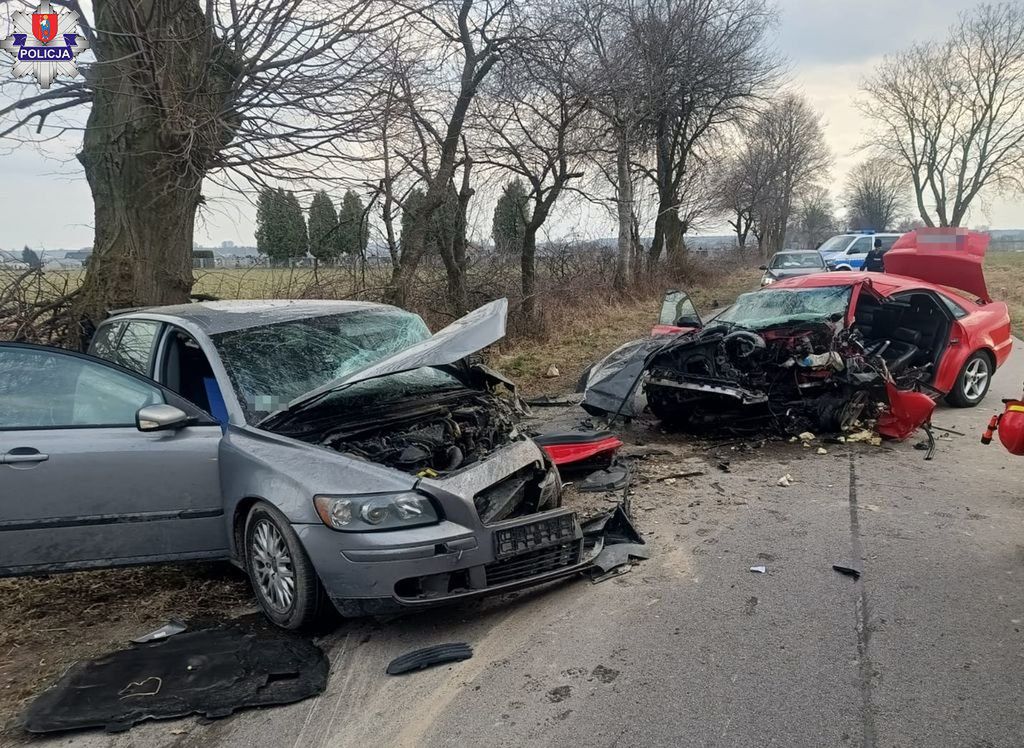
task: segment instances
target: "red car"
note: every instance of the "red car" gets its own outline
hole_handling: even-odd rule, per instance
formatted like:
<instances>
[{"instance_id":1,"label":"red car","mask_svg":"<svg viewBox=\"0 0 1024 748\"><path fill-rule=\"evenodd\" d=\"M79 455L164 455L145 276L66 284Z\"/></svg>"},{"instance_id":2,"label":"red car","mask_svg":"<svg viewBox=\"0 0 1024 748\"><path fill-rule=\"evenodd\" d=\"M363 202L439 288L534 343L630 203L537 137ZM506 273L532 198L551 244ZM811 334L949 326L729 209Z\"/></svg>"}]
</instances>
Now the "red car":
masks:
<instances>
[{"instance_id":1,"label":"red car","mask_svg":"<svg viewBox=\"0 0 1024 748\"><path fill-rule=\"evenodd\" d=\"M769 303L751 303L754 298L791 289L849 288L844 315L846 326L859 331L872 350L883 358L894 373L912 366L924 369L921 383L944 395L951 406L968 407L977 405L987 394L994 371L1006 361L1012 348L1010 321L1007 304L991 300L981 266L989 241L988 234L955 229L922 229L904 234L884 256L886 273L823 273L782 280L745 296L708 323L733 322L750 328L775 311ZM694 311L697 324L666 325L665 309L669 304L666 298L661 323L652 330L652 335L687 333L700 323Z\"/></svg>"}]
</instances>

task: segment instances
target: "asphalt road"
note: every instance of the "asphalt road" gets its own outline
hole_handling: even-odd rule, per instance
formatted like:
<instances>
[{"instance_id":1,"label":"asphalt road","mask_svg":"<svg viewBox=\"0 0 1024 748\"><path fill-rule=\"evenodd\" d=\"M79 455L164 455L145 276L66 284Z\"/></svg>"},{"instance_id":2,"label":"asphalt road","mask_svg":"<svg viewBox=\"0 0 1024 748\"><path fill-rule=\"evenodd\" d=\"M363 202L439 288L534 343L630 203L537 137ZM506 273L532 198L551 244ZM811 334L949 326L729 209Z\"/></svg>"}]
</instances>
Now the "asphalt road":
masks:
<instances>
[{"instance_id":1,"label":"asphalt road","mask_svg":"<svg viewBox=\"0 0 1024 748\"><path fill-rule=\"evenodd\" d=\"M972 411L940 410L935 423L967 433L941 441L931 463L909 443L888 447L829 444L827 456L797 444L773 444L748 454L694 448L673 437L648 437L680 455L646 462L634 499L640 527L654 547L654 557L622 576L596 585L582 579L535 592L393 621L345 623L322 640L333 666L329 687L320 698L288 707L244 713L205 725L194 719L140 725L124 735L83 734L32 743L65 746L417 746L421 745L1014 746L1024 745L1024 499L1020 478L1024 461L977 442L980 431L1003 397L1018 396L1024 377L1024 355L1019 350L998 376L986 404ZM384 676L384 667L396 655L426 644L460 640L472 643L476 656L462 663L400 677ZM682 465L704 467L706 475L670 484L655 480ZM852 563L864 569L859 582L832 571L832 563ZM732 460L729 474L714 468L721 455ZM795 480L787 489L775 484L785 472ZM748 571L763 563L767 574Z\"/></svg>"}]
</instances>

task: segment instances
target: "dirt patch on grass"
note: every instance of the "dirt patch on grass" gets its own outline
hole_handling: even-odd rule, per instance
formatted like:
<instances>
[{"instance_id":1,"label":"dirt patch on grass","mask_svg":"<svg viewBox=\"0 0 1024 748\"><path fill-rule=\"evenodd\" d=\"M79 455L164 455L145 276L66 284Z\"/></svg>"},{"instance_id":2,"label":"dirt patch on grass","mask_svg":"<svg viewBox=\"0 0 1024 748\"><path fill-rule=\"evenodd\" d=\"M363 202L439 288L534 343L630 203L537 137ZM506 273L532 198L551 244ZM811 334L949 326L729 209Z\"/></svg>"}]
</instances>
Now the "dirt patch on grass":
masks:
<instances>
[{"instance_id":1,"label":"dirt patch on grass","mask_svg":"<svg viewBox=\"0 0 1024 748\"><path fill-rule=\"evenodd\" d=\"M26 704L76 662L126 647L130 640L162 625L168 618L225 620L251 610L254 603L244 574L226 563L80 572L40 578L0 579L0 712L0 744L7 745L22 733L15 719Z\"/></svg>"}]
</instances>

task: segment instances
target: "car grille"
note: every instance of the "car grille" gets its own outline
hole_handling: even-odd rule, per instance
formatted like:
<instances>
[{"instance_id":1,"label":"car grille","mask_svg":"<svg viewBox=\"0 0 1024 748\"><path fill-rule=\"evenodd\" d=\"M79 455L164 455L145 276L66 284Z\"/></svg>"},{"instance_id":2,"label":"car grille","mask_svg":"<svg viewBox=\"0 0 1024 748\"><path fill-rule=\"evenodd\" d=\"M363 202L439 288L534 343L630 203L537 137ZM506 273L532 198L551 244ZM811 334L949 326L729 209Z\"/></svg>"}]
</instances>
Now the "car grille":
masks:
<instances>
[{"instance_id":1,"label":"car grille","mask_svg":"<svg viewBox=\"0 0 1024 748\"><path fill-rule=\"evenodd\" d=\"M485 566L486 579L488 587L526 579L580 563L582 549L582 540L574 540L526 552L493 562Z\"/></svg>"}]
</instances>

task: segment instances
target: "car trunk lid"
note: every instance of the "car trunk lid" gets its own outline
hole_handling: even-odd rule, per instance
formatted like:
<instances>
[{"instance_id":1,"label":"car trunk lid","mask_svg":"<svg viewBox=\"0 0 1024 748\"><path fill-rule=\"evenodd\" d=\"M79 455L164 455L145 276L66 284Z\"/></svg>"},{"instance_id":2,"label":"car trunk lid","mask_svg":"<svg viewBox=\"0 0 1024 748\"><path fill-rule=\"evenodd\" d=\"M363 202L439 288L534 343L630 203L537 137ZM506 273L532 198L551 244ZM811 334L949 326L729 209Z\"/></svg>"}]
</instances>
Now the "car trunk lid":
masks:
<instances>
[{"instance_id":1,"label":"car trunk lid","mask_svg":"<svg viewBox=\"0 0 1024 748\"><path fill-rule=\"evenodd\" d=\"M899 238L884 256L883 260L886 273L919 279L934 284L954 288L974 295L986 302L991 301L983 272L983 261L990 239L989 234L958 228L930 228L913 230Z\"/></svg>"}]
</instances>

